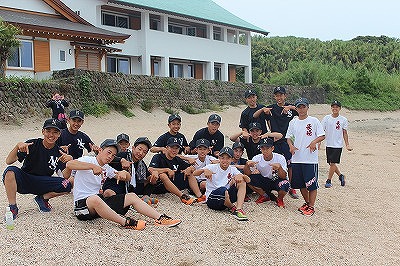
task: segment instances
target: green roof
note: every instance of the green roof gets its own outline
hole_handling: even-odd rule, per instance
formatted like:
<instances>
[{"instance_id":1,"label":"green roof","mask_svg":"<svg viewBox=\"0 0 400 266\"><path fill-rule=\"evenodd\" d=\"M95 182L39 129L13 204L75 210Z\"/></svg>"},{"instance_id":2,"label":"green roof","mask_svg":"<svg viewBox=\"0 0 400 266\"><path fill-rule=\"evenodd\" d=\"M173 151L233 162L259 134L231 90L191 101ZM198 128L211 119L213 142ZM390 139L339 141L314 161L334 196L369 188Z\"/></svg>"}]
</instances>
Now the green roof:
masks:
<instances>
[{"instance_id":1,"label":"green roof","mask_svg":"<svg viewBox=\"0 0 400 266\"><path fill-rule=\"evenodd\" d=\"M109 2L133 6L156 11L173 14L215 23L259 33L267 35L269 32L250 23L238 17L210 0L123 0L125 1L117 0L110 0Z\"/></svg>"}]
</instances>

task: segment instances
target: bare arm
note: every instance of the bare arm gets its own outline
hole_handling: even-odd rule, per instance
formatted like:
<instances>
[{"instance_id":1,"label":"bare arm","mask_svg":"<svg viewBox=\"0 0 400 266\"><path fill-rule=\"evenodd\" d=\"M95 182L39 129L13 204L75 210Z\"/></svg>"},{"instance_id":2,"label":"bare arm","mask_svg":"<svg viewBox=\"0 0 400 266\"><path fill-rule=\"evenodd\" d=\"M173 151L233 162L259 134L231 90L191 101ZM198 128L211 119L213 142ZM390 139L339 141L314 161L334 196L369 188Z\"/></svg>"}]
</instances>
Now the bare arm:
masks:
<instances>
[{"instance_id":1,"label":"bare arm","mask_svg":"<svg viewBox=\"0 0 400 266\"><path fill-rule=\"evenodd\" d=\"M343 131L343 137L346 147L347 150L349 151L354 150L350 147L349 143L347 130L345 128Z\"/></svg>"},{"instance_id":2,"label":"bare arm","mask_svg":"<svg viewBox=\"0 0 400 266\"><path fill-rule=\"evenodd\" d=\"M155 153L161 152L164 153L166 152L166 147L159 147L153 146L150 148L150 152Z\"/></svg>"},{"instance_id":3,"label":"bare arm","mask_svg":"<svg viewBox=\"0 0 400 266\"><path fill-rule=\"evenodd\" d=\"M242 131L240 132L235 134L231 136L230 135L230 140L234 142L238 141L240 136L242 135ZM247 132L247 129L243 129L246 130Z\"/></svg>"},{"instance_id":4,"label":"bare arm","mask_svg":"<svg viewBox=\"0 0 400 266\"><path fill-rule=\"evenodd\" d=\"M277 132L268 132L266 133L262 135L261 134L261 138L273 138L275 142L276 141L280 139L284 137L283 136L281 133Z\"/></svg>"},{"instance_id":5,"label":"bare arm","mask_svg":"<svg viewBox=\"0 0 400 266\"><path fill-rule=\"evenodd\" d=\"M18 160L18 151L27 153L28 155L29 153L29 146L30 146L34 143L32 143L18 142L15 147L11 150L6 159L6 164L8 165L12 164Z\"/></svg>"}]
</instances>

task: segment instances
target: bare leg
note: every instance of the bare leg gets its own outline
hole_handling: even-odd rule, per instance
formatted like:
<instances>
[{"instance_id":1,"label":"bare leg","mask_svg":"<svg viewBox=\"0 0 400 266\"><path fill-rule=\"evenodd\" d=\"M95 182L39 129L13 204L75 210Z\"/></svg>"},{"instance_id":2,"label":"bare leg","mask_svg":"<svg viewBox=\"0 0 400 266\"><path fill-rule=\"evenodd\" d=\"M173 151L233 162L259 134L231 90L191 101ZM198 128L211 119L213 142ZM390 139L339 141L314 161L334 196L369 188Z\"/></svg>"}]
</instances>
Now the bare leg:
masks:
<instances>
[{"instance_id":1,"label":"bare leg","mask_svg":"<svg viewBox=\"0 0 400 266\"><path fill-rule=\"evenodd\" d=\"M118 214L109 207L99 196L95 195L94 195L92 196L91 196L86 199L86 203L88 207L90 213L96 213L101 217L108 220L115 222L123 226L125 223L126 219Z\"/></svg>"},{"instance_id":2,"label":"bare leg","mask_svg":"<svg viewBox=\"0 0 400 266\"><path fill-rule=\"evenodd\" d=\"M180 198L183 194L172 182L168 175L164 174L160 174L159 177L160 179L163 183L166 190L173 194L177 195Z\"/></svg>"},{"instance_id":3,"label":"bare leg","mask_svg":"<svg viewBox=\"0 0 400 266\"><path fill-rule=\"evenodd\" d=\"M196 177L192 175L191 175L187 177L188 179L190 189L191 189L197 198L201 197L202 195L202 194L198 185Z\"/></svg>"},{"instance_id":4,"label":"bare leg","mask_svg":"<svg viewBox=\"0 0 400 266\"><path fill-rule=\"evenodd\" d=\"M17 182L16 184L15 173L12 171L7 171L6 175L5 173L4 184L5 188L7 197L9 204L14 205L16 204Z\"/></svg>"},{"instance_id":5,"label":"bare leg","mask_svg":"<svg viewBox=\"0 0 400 266\"><path fill-rule=\"evenodd\" d=\"M57 192L49 192L45 194L43 194L43 199L49 199L59 196L67 194L69 194L69 192L55 193Z\"/></svg>"},{"instance_id":6,"label":"bare leg","mask_svg":"<svg viewBox=\"0 0 400 266\"><path fill-rule=\"evenodd\" d=\"M310 191L309 192L309 206L312 206L313 207L315 203L317 195L317 189Z\"/></svg>"},{"instance_id":7,"label":"bare leg","mask_svg":"<svg viewBox=\"0 0 400 266\"><path fill-rule=\"evenodd\" d=\"M103 192L103 196L106 198L112 196L117 194L113 191L114 190L109 189L107 189Z\"/></svg>"},{"instance_id":8,"label":"bare leg","mask_svg":"<svg viewBox=\"0 0 400 266\"><path fill-rule=\"evenodd\" d=\"M226 189L225 194L225 198L224 205L230 209L235 205L231 202L228 191Z\"/></svg>"},{"instance_id":9,"label":"bare leg","mask_svg":"<svg viewBox=\"0 0 400 266\"><path fill-rule=\"evenodd\" d=\"M144 215L150 217L154 219L158 219L161 215L161 214L157 212L154 208L150 206L142 200L134 193L129 193L125 195L124 207L126 207L132 205L135 209L135 210Z\"/></svg>"},{"instance_id":10,"label":"bare leg","mask_svg":"<svg viewBox=\"0 0 400 266\"><path fill-rule=\"evenodd\" d=\"M301 188L300 190L303 197L305 201L305 202L309 203L309 193L307 189L305 188Z\"/></svg>"},{"instance_id":11,"label":"bare leg","mask_svg":"<svg viewBox=\"0 0 400 266\"><path fill-rule=\"evenodd\" d=\"M265 194L265 191L262 189L258 187L256 187L252 185L248 185L250 184L247 185L255 192L261 196Z\"/></svg>"},{"instance_id":12,"label":"bare leg","mask_svg":"<svg viewBox=\"0 0 400 266\"><path fill-rule=\"evenodd\" d=\"M242 209L243 207L244 200L246 193L246 183L244 182L239 182L241 183L237 183L236 186L238 190L237 195L237 209Z\"/></svg>"}]
</instances>

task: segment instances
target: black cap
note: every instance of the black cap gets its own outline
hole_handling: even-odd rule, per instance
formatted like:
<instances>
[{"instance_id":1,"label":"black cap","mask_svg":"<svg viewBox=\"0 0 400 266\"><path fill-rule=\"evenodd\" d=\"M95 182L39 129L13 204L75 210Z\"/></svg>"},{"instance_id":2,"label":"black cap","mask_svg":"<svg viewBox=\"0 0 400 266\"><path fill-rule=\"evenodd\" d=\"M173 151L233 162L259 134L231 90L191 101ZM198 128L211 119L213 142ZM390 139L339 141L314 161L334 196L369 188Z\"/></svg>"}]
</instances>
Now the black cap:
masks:
<instances>
[{"instance_id":1,"label":"black cap","mask_svg":"<svg viewBox=\"0 0 400 266\"><path fill-rule=\"evenodd\" d=\"M246 90L244 94L245 96L245 98L247 98L252 95L257 95L257 94L254 90L248 89L250 90Z\"/></svg>"},{"instance_id":2,"label":"black cap","mask_svg":"<svg viewBox=\"0 0 400 266\"><path fill-rule=\"evenodd\" d=\"M254 123L250 123L249 126L249 131L251 131L251 130L256 128L257 129L263 130L262 129L261 124L258 122L252 122Z\"/></svg>"},{"instance_id":3,"label":"black cap","mask_svg":"<svg viewBox=\"0 0 400 266\"><path fill-rule=\"evenodd\" d=\"M219 155L220 157L222 154L226 154L230 156L232 158L234 156L234 152L232 148L228 147L224 147L220 150Z\"/></svg>"},{"instance_id":4,"label":"black cap","mask_svg":"<svg viewBox=\"0 0 400 266\"><path fill-rule=\"evenodd\" d=\"M270 147L274 146L274 142L273 139L269 138L265 138L261 140L260 139L259 146L260 147Z\"/></svg>"},{"instance_id":5,"label":"black cap","mask_svg":"<svg viewBox=\"0 0 400 266\"><path fill-rule=\"evenodd\" d=\"M168 123L170 123L174 120L179 120L181 123L181 117L177 114L174 114L170 115L168 119Z\"/></svg>"},{"instance_id":6,"label":"black cap","mask_svg":"<svg viewBox=\"0 0 400 266\"><path fill-rule=\"evenodd\" d=\"M116 139L117 143L118 143L122 140L124 140L128 142L129 142L129 136L127 134L123 133L122 133L118 135Z\"/></svg>"},{"instance_id":7,"label":"black cap","mask_svg":"<svg viewBox=\"0 0 400 266\"><path fill-rule=\"evenodd\" d=\"M59 120L51 118L46 120L45 121L43 127L43 129L52 128L56 128L54 129L60 130L60 124Z\"/></svg>"},{"instance_id":8,"label":"black cap","mask_svg":"<svg viewBox=\"0 0 400 266\"><path fill-rule=\"evenodd\" d=\"M148 148L149 150L152 146L152 145L150 141L147 137L139 137L139 139L138 137L134 143L135 148L138 144L145 144Z\"/></svg>"},{"instance_id":9,"label":"black cap","mask_svg":"<svg viewBox=\"0 0 400 266\"><path fill-rule=\"evenodd\" d=\"M170 137L167 141L167 146L171 147L174 146L178 146L180 148L182 147L180 142L178 138L172 137Z\"/></svg>"},{"instance_id":10,"label":"black cap","mask_svg":"<svg viewBox=\"0 0 400 266\"><path fill-rule=\"evenodd\" d=\"M295 107L299 107L297 106L302 105L309 106L309 102L307 98L298 98L295 102Z\"/></svg>"},{"instance_id":11,"label":"black cap","mask_svg":"<svg viewBox=\"0 0 400 266\"><path fill-rule=\"evenodd\" d=\"M113 146L114 147L118 150L116 151L119 152L119 145L118 145L116 140L112 139L108 139L104 140L100 145L100 148L104 149L104 148Z\"/></svg>"},{"instance_id":12,"label":"black cap","mask_svg":"<svg viewBox=\"0 0 400 266\"><path fill-rule=\"evenodd\" d=\"M232 148L233 150L237 148L241 148L244 149L244 147L243 143L239 142L241 141L235 141L237 142L233 143Z\"/></svg>"},{"instance_id":13,"label":"black cap","mask_svg":"<svg viewBox=\"0 0 400 266\"><path fill-rule=\"evenodd\" d=\"M202 146L206 147L207 148L211 147L210 146L210 142L206 139L198 139L196 142L196 148Z\"/></svg>"},{"instance_id":14,"label":"black cap","mask_svg":"<svg viewBox=\"0 0 400 266\"><path fill-rule=\"evenodd\" d=\"M342 107L341 103L337 100L334 100L331 104L331 106L336 105L339 107Z\"/></svg>"},{"instance_id":15,"label":"black cap","mask_svg":"<svg viewBox=\"0 0 400 266\"><path fill-rule=\"evenodd\" d=\"M78 110L73 110L71 111L70 112L69 117L70 119L75 118L79 118L83 120L84 120L84 113L82 111Z\"/></svg>"},{"instance_id":16,"label":"black cap","mask_svg":"<svg viewBox=\"0 0 400 266\"><path fill-rule=\"evenodd\" d=\"M217 114L213 114L209 116L208 121L210 123L214 122L218 122L220 125L221 121L221 117Z\"/></svg>"},{"instance_id":17,"label":"black cap","mask_svg":"<svg viewBox=\"0 0 400 266\"><path fill-rule=\"evenodd\" d=\"M286 94L286 89L283 87L277 86L279 87L275 87L273 91L273 94L279 93L284 94Z\"/></svg>"}]
</instances>

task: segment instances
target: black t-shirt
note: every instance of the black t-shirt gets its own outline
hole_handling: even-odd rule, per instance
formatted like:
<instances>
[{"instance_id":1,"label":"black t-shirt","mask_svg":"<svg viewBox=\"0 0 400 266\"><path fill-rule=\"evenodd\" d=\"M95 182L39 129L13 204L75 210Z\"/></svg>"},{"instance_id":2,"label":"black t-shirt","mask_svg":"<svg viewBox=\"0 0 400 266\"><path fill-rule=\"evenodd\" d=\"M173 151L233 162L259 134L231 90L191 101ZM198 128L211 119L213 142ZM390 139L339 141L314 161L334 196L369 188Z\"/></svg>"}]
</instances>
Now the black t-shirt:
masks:
<instances>
[{"instance_id":1,"label":"black t-shirt","mask_svg":"<svg viewBox=\"0 0 400 266\"><path fill-rule=\"evenodd\" d=\"M57 119L58 119L59 114L64 114L65 112L65 107L68 107L69 105L69 104L66 100L62 99L64 100L51 100L47 102L46 107L48 107L52 109L52 118Z\"/></svg>"},{"instance_id":2,"label":"black t-shirt","mask_svg":"<svg viewBox=\"0 0 400 266\"><path fill-rule=\"evenodd\" d=\"M207 139L210 143L211 148L212 146L212 155L213 153L213 156L215 151L220 151L224 146L224 136L218 129L217 132L212 135L209 132L207 127L201 129L196 132L192 140L189 144L189 145L192 150L195 148L196 142L199 139Z\"/></svg>"},{"instance_id":3,"label":"black t-shirt","mask_svg":"<svg viewBox=\"0 0 400 266\"><path fill-rule=\"evenodd\" d=\"M117 153L113 160L108 164L113 168L118 171L122 171L121 159L123 158L131 162L132 162L132 154L130 150L122 152Z\"/></svg>"},{"instance_id":4,"label":"black t-shirt","mask_svg":"<svg viewBox=\"0 0 400 266\"><path fill-rule=\"evenodd\" d=\"M248 160L244 158L241 157L238 161L237 163L233 162L232 161L231 165L245 165ZM237 169L242 173L243 173L243 169Z\"/></svg>"},{"instance_id":5,"label":"black t-shirt","mask_svg":"<svg viewBox=\"0 0 400 266\"><path fill-rule=\"evenodd\" d=\"M246 151L247 156L250 161L255 155L262 153L261 152L261 150L259 148L259 142L255 143L251 137L247 140L241 137L240 138L240 142L243 144Z\"/></svg>"},{"instance_id":6,"label":"black t-shirt","mask_svg":"<svg viewBox=\"0 0 400 266\"><path fill-rule=\"evenodd\" d=\"M157 139L153 146L158 147L165 147L167 146L167 142L169 138L173 137L178 139L182 147L179 152L180 153L182 153L184 151L184 147L185 147L189 146L185 136L181 133L179 131L176 135L172 135L170 132L166 132Z\"/></svg>"},{"instance_id":7,"label":"black t-shirt","mask_svg":"<svg viewBox=\"0 0 400 266\"><path fill-rule=\"evenodd\" d=\"M256 111L266 106L258 104L255 108L246 107L245 110L242 111L240 119L239 127L243 129L244 128L246 128L249 132L249 124L254 122L258 122L261 124L262 130L262 134L267 133L267 128L264 113L263 111L260 116L258 118L254 118L253 115Z\"/></svg>"},{"instance_id":8,"label":"black t-shirt","mask_svg":"<svg viewBox=\"0 0 400 266\"><path fill-rule=\"evenodd\" d=\"M29 154L22 152L18 151L17 156L19 162L23 162L21 169L26 173L38 176L52 176L55 171L59 169L59 157L61 156L58 145L55 145L52 149L48 149L43 145L43 141L42 137L37 139L31 139L26 141L26 143L35 143L29 147Z\"/></svg>"},{"instance_id":9,"label":"black t-shirt","mask_svg":"<svg viewBox=\"0 0 400 266\"><path fill-rule=\"evenodd\" d=\"M276 103L271 105L267 106L268 108L272 108L271 113L272 111L272 115L266 115L266 120L270 121L271 129L270 127L271 132L278 132L283 134L283 138L278 141L286 141L285 138L289 123L294 117L294 116L298 116L298 112L295 110L289 110L286 114L282 113L283 107L278 106ZM284 106L287 106L291 104L285 103Z\"/></svg>"},{"instance_id":10,"label":"black t-shirt","mask_svg":"<svg viewBox=\"0 0 400 266\"><path fill-rule=\"evenodd\" d=\"M176 170L176 173L180 173L181 170L185 170L187 168L191 166L190 164L178 157L175 157L171 160L168 159L165 154L161 153L159 153L154 155L150 163L150 167L157 168L168 168L172 170Z\"/></svg>"},{"instance_id":11,"label":"black t-shirt","mask_svg":"<svg viewBox=\"0 0 400 266\"><path fill-rule=\"evenodd\" d=\"M64 129L62 130L61 131L61 135L57 143L60 146L65 146L71 144L69 148L69 154L75 159L82 157L83 153L83 150L86 148L89 153L91 149L89 144L93 144L93 143L89 136L84 133L80 131L79 131L75 134L70 133L68 129Z\"/></svg>"}]
</instances>

